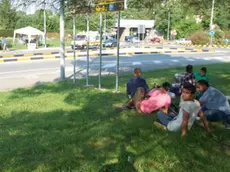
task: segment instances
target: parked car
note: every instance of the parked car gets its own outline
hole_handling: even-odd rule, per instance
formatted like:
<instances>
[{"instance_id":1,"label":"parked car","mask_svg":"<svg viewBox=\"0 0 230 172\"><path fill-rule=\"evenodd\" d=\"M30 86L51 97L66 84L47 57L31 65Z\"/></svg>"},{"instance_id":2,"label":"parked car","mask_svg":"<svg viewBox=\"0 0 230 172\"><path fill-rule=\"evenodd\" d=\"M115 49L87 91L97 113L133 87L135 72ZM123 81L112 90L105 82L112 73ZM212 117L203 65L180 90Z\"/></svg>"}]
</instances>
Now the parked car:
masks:
<instances>
[{"instance_id":1,"label":"parked car","mask_svg":"<svg viewBox=\"0 0 230 172\"><path fill-rule=\"evenodd\" d=\"M182 38L178 40L177 39L176 44L192 44L192 41L191 40L187 40L184 38Z\"/></svg>"},{"instance_id":2,"label":"parked car","mask_svg":"<svg viewBox=\"0 0 230 172\"><path fill-rule=\"evenodd\" d=\"M131 42L134 43L140 43L140 41L137 37L133 37Z\"/></svg>"},{"instance_id":3,"label":"parked car","mask_svg":"<svg viewBox=\"0 0 230 172\"><path fill-rule=\"evenodd\" d=\"M151 39L151 42L154 43L160 43L162 41L160 39L156 37L156 38Z\"/></svg>"},{"instance_id":4,"label":"parked car","mask_svg":"<svg viewBox=\"0 0 230 172\"><path fill-rule=\"evenodd\" d=\"M103 47L116 47L117 45L117 40L115 39L108 39L103 42Z\"/></svg>"},{"instance_id":5,"label":"parked car","mask_svg":"<svg viewBox=\"0 0 230 172\"><path fill-rule=\"evenodd\" d=\"M126 42L132 42L133 37L131 36L126 36L125 39Z\"/></svg>"}]
</instances>

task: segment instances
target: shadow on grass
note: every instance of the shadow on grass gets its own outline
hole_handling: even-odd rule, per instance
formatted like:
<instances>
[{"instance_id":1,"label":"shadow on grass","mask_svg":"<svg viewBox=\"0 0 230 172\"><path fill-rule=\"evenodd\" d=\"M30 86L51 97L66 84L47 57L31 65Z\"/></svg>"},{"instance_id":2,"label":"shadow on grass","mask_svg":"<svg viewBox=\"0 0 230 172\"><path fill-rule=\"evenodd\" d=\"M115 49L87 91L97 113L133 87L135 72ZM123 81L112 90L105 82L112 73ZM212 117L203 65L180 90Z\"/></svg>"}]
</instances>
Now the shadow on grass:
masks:
<instances>
[{"instance_id":1,"label":"shadow on grass","mask_svg":"<svg viewBox=\"0 0 230 172\"><path fill-rule=\"evenodd\" d=\"M120 105L126 101L125 94L114 94L111 90L105 91L99 91L94 88L84 88L81 80L76 86L69 82L61 82L57 84L40 85L29 89L19 89L7 94L7 101L4 101L4 105L0 110L1 114L0 123L0 171L111 171L115 172L150 171L170 171L174 172L195 171L229 171L230 167L229 161L230 155L230 150L229 131L224 129L217 125L212 135L207 136L201 127L194 126L185 139L181 141L179 133L170 133L156 129L152 124L156 115L139 115L134 111L126 111L121 113L117 113L114 107ZM172 76L165 76L167 71L155 71L152 73L144 73L145 77L153 77L153 81L160 81ZM115 78L107 77L103 77L105 88L113 88L113 83L109 83ZM219 88L221 83L216 83L219 78L212 73L213 79ZM122 76L122 87L130 76ZM225 85L229 86L226 82Z\"/></svg>"}]
</instances>

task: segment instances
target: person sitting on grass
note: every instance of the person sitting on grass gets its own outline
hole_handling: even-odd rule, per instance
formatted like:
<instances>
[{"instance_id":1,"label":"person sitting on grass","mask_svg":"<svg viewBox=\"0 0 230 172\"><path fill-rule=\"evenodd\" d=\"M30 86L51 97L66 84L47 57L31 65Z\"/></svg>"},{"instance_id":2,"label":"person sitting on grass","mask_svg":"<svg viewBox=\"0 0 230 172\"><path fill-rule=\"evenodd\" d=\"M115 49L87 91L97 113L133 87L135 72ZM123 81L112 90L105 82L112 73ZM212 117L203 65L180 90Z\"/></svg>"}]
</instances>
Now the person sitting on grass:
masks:
<instances>
[{"instance_id":1,"label":"person sitting on grass","mask_svg":"<svg viewBox=\"0 0 230 172\"><path fill-rule=\"evenodd\" d=\"M182 95L181 94L181 91L184 84L186 83L190 83L195 86L196 82L195 76L193 72L193 66L191 65L187 65L186 68L186 73L184 74L175 74L176 79L180 82L178 83L176 83L172 84L172 87L170 91L174 93L178 96Z\"/></svg>"},{"instance_id":2,"label":"person sitting on grass","mask_svg":"<svg viewBox=\"0 0 230 172\"><path fill-rule=\"evenodd\" d=\"M134 77L129 80L127 84L127 95L131 97L132 98L135 94L137 90L137 88L143 88L146 95L147 92L148 94L149 89L148 85L146 81L146 80L141 77L141 69L139 68L135 68L134 71Z\"/></svg>"},{"instance_id":3,"label":"person sitting on grass","mask_svg":"<svg viewBox=\"0 0 230 172\"><path fill-rule=\"evenodd\" d=\"M163 110L168 113L168 109L171 103L171 98L168 94L168 92L171 87L171 86L168 82L164 82L161 87L156 89L151 90L148 94L148 96L147 98L145 92L144 88L138 88L133 98L131 99L126 107L126 108L131 109L129 108L135 107L137 111L137 112L147 114L149 114L153 112L162 108L166 108Z\"/></svg>"},{"instance_id":4,"label":"person sitting on grass","mask_svg":"<svg viewBox=\"0 0 230 172\"><path fill-rule=\"evenodd\" d=\"M195 76L193 72L193 66L191 65L187 65L186 68L186 73L184 74L175 74L176 79L179 81L180 85L182 85L187 82L188 82L194 85L196 84L196 80Z\"/></svg>"},{"instance_id":5,"label":"person sitting on grass","mask_svg":"<svg viewBox=\"0 0 230 172\"><path fill-rule=\"evenodd\" d=\"M196 72L195 75L196 81L205 80L208 82L209 82L209 78L207 74L207 68L206 67L202 67L200 70L200 72Z\"/></svg>"},{"instance_id":6,"label":"person sitting on grass","mask_svg":"<svg viewBox=\"0 0 230 172\"><path fill-rule=\"evenodd\" d=\"M197 84L197 88L199 92L203 93L199 100L202 107L202 109L208 121L218 122L219 121L224 121L224 124L226 129L230 129L230 106L227 97L220 91L213 87L209 86L209 83L205 80L199 80Z\"/></svg>"},{"instance_id":7,"label":"person sitting on grass","mask_svg":"<svg viewBox=\"0 0 230 172\"><path fill-rule=\"evenodd\" d=\"M159 128L166 130L173 131L175 132L181 130L181 136L184 137L187 133L188 130L190 130L196 120L197 115L200 114L200 116L202 120L204 125L208 132L210 131L208 124L208 123L204 114L201 110L201 108L200 103L196 100L194 99L196 91L196 87L193 85L189 83L185 83L183 86L182 93L182 97L183 101L180 102L180 108L179 113L176 117L174 114L169 114L165 112L161 111L158 112L158 116L157 121L154 122L154 125Z\"/></svg>"}]
</instances>

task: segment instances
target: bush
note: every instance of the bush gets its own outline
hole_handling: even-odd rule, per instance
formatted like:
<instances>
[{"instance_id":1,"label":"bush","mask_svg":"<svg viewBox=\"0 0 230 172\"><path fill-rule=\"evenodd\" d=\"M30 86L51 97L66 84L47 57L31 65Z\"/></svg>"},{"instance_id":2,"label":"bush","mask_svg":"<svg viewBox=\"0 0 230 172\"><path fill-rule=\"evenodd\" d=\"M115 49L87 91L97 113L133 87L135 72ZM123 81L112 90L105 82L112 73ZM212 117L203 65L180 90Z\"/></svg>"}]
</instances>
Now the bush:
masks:
<instances>
[{"instance_id":1,"label":"bush","mask_svg":"<svg viewBox=\"0 0 230 172\"><path fill-rule=\"evenodd\" d=\"M222 29L216 29L215 32L214 39L214 43L218 45L219 44L224 44L224 41L225 35L224 31L220 30Z\"/></svg>"},{"instance_id":2,"label":"bush","mask_svg":"<svg viewBox=\"0 0 230 172\"><path fill-rule=\"evenodd\" d=\"M193 44L204 45L209 43L209 36L207 32L203 31L197 31L199 32L195 32L190 35L188 39L192 41Z\"/></svg>"},{"instance_id":3,"label":"bush","mask_svg":"<svg viewBox=\"0 0 230 172\"><path fill-rule=\"evenodd\" d=\"M0 37L4 36L5 37L13 37L14 31L15 30L0 30Z\"/></svg>"},{"instance_id":4,"label":"bush","mask_svg":"<svg viewBox=\"0 0 230 172\"><path fill-rule=\"evenodd\" d=\"M194 20L189 20L183 19L181 20L175 24L172 28L176 30L177 30L177 36L175 37L180 38L185 38L187 37L192 33L198 30L201 30L202 29L202 25L200 23L196 23L196 21Z\"/></svg>"}]
</instances>

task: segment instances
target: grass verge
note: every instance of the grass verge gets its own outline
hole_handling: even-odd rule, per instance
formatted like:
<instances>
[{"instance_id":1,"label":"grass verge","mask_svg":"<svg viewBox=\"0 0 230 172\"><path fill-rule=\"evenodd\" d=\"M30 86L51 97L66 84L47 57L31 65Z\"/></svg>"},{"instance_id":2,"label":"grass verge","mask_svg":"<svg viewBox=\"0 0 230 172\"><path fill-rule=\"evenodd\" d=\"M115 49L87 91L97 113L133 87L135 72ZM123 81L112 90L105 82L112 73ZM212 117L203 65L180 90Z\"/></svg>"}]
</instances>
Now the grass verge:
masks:
<instances>
[{"instance_id":1,"label":"grass verge","mask_svg":"<svg viewBox=\"0 0 230 172\"><path fill-rule=\"evenodd\" d=\"M115 77L111 76L107 77L103 77L103 87L108 90L100 91L92 87L88 89L84 87L84 80L80 80L75 86L70 82L42 85L27 89L18 89L13 91L0 93L0 171L4 172L7 171L64 171L95 172L99 171L126 172L141 171L139 172L163 171L177 172L192 171L216 171L227 172L230 168L230 148L229 131L224 129L220 124L212 124L213 131L211 135L207 135L199 125L195 125L184 140L180 140L180 133L171 133L159 130L153 126L153 120L156 114L148 115L139 115L134 111L130 111L119 113L115 112L115 107L121 105L126 102L125 89L125 83L130 76L124 75L120 77L120 89L121 93L113 93L115 84ZM229 64L207 65L212 84L230 96L230 77ZM166 80L172 81L173 73L184 70L180 68L173 68L143 73L143 76L147 79L150 86L154 83L161 83ZM97 78L91 78L91 83L97 85ZM199 71L199 66L194 69Z\"/></svg>"}]
</instances>

